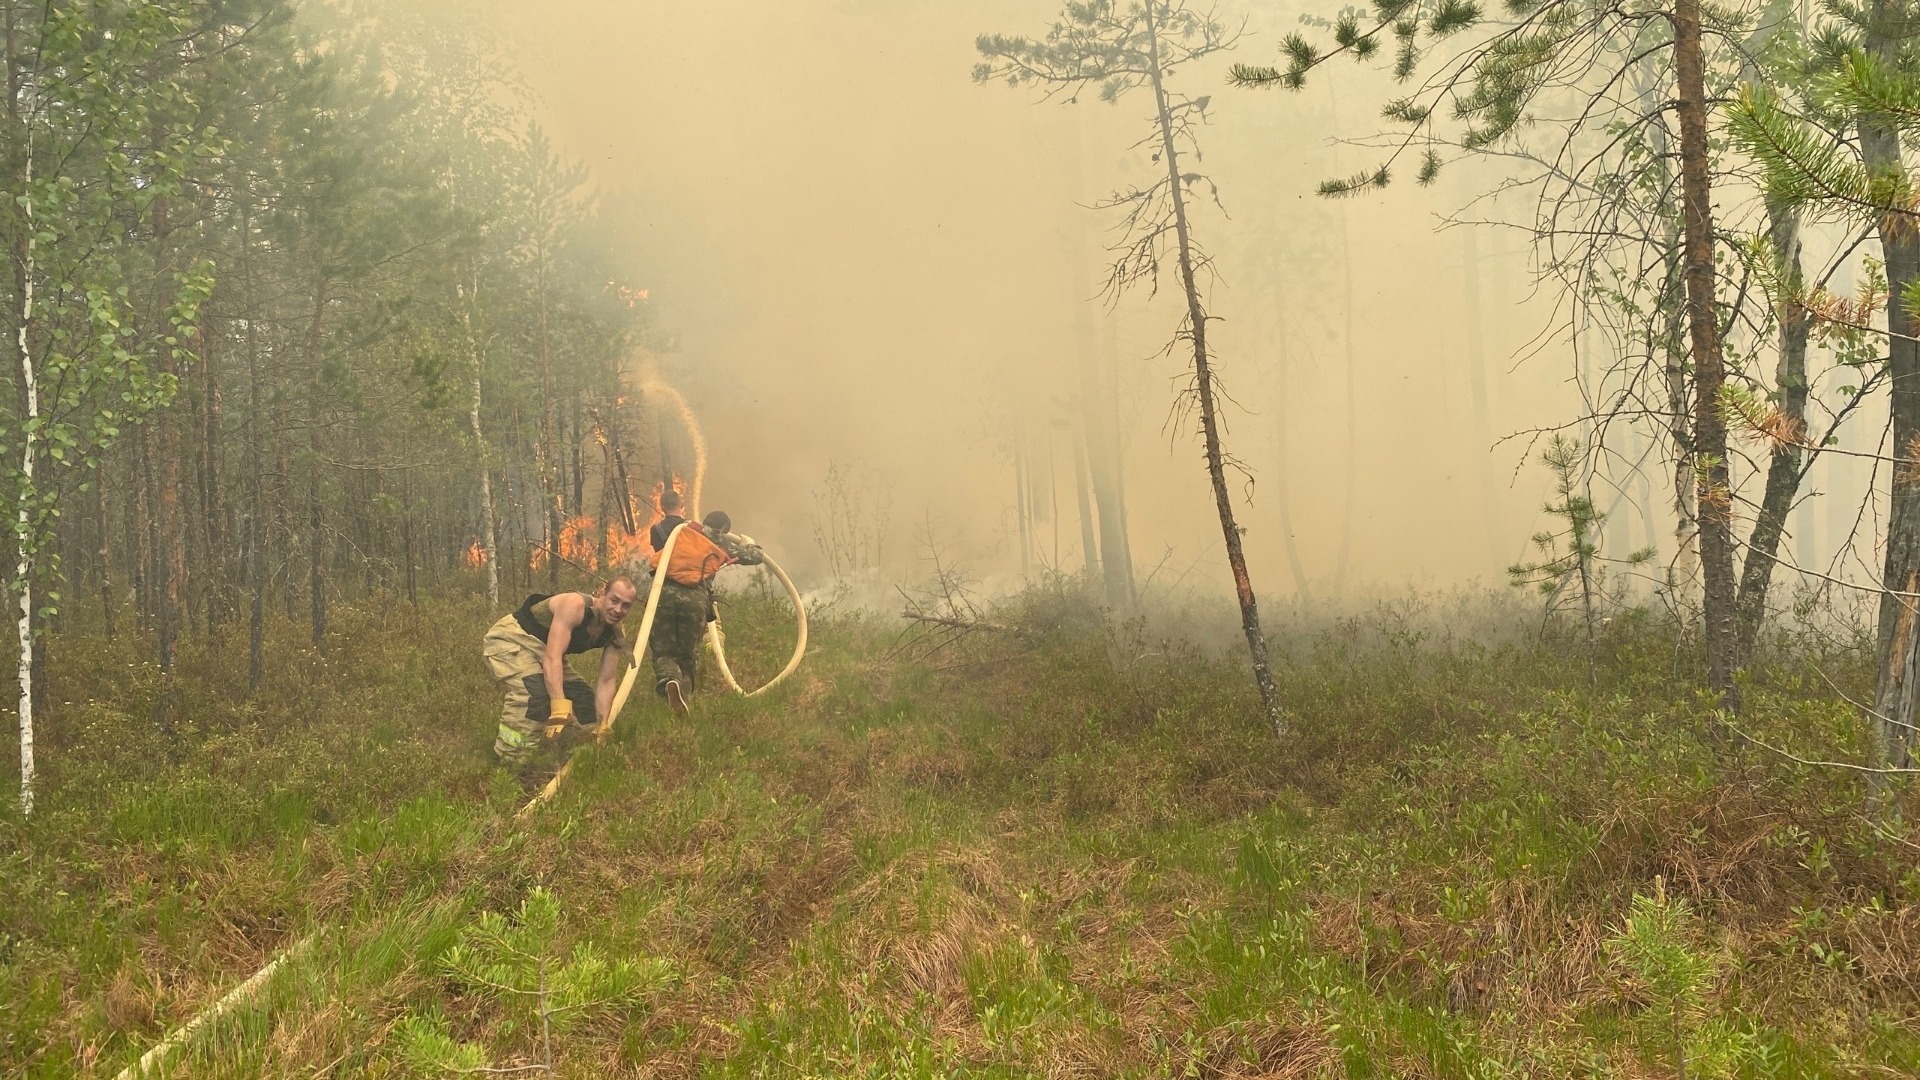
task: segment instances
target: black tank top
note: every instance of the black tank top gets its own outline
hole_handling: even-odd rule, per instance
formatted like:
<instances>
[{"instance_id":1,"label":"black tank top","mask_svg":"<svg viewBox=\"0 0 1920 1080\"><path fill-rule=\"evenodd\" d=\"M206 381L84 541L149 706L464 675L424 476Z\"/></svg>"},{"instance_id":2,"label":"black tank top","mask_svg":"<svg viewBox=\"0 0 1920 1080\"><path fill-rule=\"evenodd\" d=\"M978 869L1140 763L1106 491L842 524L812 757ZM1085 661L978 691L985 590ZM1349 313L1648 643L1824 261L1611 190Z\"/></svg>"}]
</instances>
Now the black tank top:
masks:
<instances>
[{"instance_id":1,"label":"black tank top","mask_svg":"<svg viewBox=\"0 0 1920 1080\"><path fill-rule=\"evenodd\" d=\"M588 604L586 617L569 640L565 653L571 655L619 644L619 636L616 627L599 624L599 618L591 606L591 597L579 593ZM529 594L514 616L516 621L524 631L545 643L552 623L551 594Z\"/></svg>"}]
</instances>

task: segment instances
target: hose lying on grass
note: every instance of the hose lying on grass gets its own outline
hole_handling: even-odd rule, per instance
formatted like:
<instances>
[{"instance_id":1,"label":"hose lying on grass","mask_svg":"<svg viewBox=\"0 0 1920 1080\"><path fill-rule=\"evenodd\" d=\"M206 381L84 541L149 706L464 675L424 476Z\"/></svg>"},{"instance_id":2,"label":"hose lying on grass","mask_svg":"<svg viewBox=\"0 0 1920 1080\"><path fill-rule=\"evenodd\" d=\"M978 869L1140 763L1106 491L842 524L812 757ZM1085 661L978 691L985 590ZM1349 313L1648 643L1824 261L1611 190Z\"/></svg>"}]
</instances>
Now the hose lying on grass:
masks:
<instances>
[{"instance_id":1,"label":"hose lying on grass","mask_svg":"<svg viewBox=\"0 0 1920 1080\"><path fill-rule=\"evenodd\" d=\"M317 932L301 939L280 954L240 985L171 1033L134 1063L118 1074L117 1080L141 1080L162 1063L166 1057L186 1044L200 1029L256 995L281 966L296 958L310 946L318 936Z\"/></svg>"},{"instance_id":2,"label":"hose lying on grass","mask_svg":"<svg viewBox=\"0 0 1920 1080\"><path fill-rule=\"evenodd\" d=\"M690 523L684 522L674 528L660 551L658 564L661 569L654 574L628 668L606 715L600 718L594 729L596 740L604 740L631 693L640 671L641 652L649 638L666 579L665 567L669 565L678 538ZM714 651L717 664L729 689L746 697L754 697L773 689L797 670L804 656L809 630L806 611L798 589L777 562L763 554L764 563L785 588L795 608L798 631L796 645L786 666L767 683L751 691L744 689L731 671L724 652L724 635L717 620L708 624L708 640ZM522 817L553 796L570 773L573 763L570 758L546 785L515 816Z\"/></svg>"}]
</instances>

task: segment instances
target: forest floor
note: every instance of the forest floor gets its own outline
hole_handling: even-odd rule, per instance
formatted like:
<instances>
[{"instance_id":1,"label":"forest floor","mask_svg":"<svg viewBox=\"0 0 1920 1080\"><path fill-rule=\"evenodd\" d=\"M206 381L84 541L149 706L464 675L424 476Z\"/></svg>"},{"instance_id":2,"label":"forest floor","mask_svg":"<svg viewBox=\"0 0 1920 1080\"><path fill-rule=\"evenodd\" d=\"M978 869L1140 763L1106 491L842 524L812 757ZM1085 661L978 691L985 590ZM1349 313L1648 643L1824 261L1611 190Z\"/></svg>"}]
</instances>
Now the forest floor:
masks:
<instances>
[{"instance_id":1,"label":"forest floor","mask_svg":"<svg viewBox=\"0 0 1920 1080\"><path fill-rule=\"evenodd\" d=\"M0 1076L110 1077L294 943L306 943L254 999L198 1031L164 1073L176 1077L438 1076L436 1060L564 1076L1639 1077L1920 1076L1920 884L1910 800L1888 799L1871 821L1860 775L1792 764L1712 725L1689 648L1652 620L1616 619L1593 654L1488 600L1408 599L1347 619L1290 620L1273 637L1292 728L1280 738L1264 727L1239 655L1202 649L1155 620L1112 621L1067 588L1010 600L991 617L1032 631L932 640L879 617L827 618L802 673L765 699L703 697L687 721L640 693L609 744L579 750L574 775L550 804L516 819L526 794L490 760L498 697L479 666L478 640L493 614L467 599L342 611L324 660L289 622L273 626L267 686L246 699L244 628L217 650L196 638L168 687L129 636L57 638L38 813L0 815ZM1859 650L1798 642L1747 686L1746 732L1815 756L1862 760L1858 719L1828 686L1867 678ZM744 596L729 608L731 650L747 682L770 675L791 645L780 604Z\"/></svg>"}]
</instances>

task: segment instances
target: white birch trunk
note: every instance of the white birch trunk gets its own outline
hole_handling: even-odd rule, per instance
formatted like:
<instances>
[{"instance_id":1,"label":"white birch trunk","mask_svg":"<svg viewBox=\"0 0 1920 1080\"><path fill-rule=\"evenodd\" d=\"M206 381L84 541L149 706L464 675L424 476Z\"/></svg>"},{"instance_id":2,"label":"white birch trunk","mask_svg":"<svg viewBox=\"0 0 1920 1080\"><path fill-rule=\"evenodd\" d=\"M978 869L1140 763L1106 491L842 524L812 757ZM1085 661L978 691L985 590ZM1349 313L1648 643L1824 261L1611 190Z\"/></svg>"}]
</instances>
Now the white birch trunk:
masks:
<instances>
[{"instance_id":1,"label":"white birch trunk","mask_svg":"<svg viewBox=\"0 0 1920 1080\"><path fill-rule=\"evenodd\" d=\"M25 181L28 193L22 202L27 237L17 347L27 412L23 418L22 480L15 529L19 551L15 579L19 589L18 648L19 728L20 732L21 806L23 815L31 816L34 805L33 626L33 592L34 548L31 540L35 457L39 413L38 390L28 339L28 328L33 312L35 271L34 263L33 210L31 199L32 163L30 153L25 168Z\"/></svg>"},{"instance_id":2,"label":"white birch trunk","mask_svg":"<svg viewBox=\"0 0 1920 1080\"><path fill-rule=\"evenodd\" d=\"M469 357L473 367L472 394L470 414L470 427L478 449L480 486L482 499L488 603L490 607L497 607L499 602L499 587L493 497L491 489L489 457L481 425L482 388L480 354L473 335L471 309L477 298L477 284L470 294L463 286L466 302L463 313Z\"/></svg>"}]
</instances>

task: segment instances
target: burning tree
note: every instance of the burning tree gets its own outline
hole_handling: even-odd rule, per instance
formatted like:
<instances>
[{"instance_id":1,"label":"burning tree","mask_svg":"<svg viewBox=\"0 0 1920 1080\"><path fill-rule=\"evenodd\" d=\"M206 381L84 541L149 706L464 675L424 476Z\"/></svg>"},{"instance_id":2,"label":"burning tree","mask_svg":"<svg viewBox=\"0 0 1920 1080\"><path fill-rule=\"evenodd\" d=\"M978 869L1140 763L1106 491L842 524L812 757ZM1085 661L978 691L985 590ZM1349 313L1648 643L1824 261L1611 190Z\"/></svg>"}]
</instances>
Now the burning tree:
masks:
<instances>
[{"instance_id":1,"label":"burning tree","mask_svg":"<svg viewBox=\"0 0 1920 1080\"><path fill-rule=\"evenodd\" d=\"M982 34L976 44L984 59L973 71L976 81L1042 87L1049 99L1062 95L1072 104L1091 87L1110 104L1141 88L1151 91L1154 126L1135 148L1149 150L1162 172L1152 182L1116 193L1103 206L1122 213L1122 238L1106 284L1110 297L1143 282L1155 287L1164 255L1174 253L1186 304L1183 323L1167 348L1191 347L1192 381L1181 393L1180 407L1197 409L1204 454L1262 703L1277 734L1283 727L1282 715L1226 476L1228 464L1245 471L1223 448L1219 429L1217 380L1207 342L1208 316L1198 280L1209 260L1192 233L1189 202L1204 189L1217 203L1217 190L1202 173L1182 170L1184 154L1200 160L1196 129L1205 122L1209 96L1189 97L1170 88L1173 73L1189 62L1232 48L1239 31L1177 0L1149 0L1123 5L1107 0L1069 3L1043 39Z\"/></svg>"}]
</instances>

